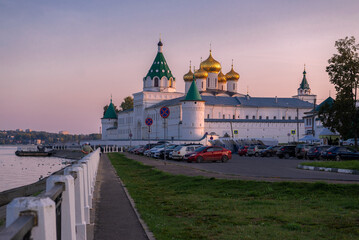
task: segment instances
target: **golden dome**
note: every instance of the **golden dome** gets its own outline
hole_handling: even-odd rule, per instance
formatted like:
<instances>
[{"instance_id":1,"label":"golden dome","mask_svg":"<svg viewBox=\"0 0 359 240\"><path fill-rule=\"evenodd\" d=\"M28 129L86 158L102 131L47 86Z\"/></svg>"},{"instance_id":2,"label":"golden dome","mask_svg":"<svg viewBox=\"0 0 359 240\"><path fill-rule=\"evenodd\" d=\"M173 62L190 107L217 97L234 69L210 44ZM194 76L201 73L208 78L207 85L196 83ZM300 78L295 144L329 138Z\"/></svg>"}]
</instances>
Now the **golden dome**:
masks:
<instances>
[{"instance_id":1,"label":"golden dome","mask_svg":"<svg viewBox=\"0 0 359 240\"><path fill-rule=\"evenodd\" d=\"M184 81L193 81L193 72L191 70L191 64L189 67L189 72L184 75L183 77Z\"/></svg>"},{"instance_id":2,"label":"golden dome","mask_svg":"<svg viewBox=\"0 0 359 240\"><path fill-rule=\"evenodd\" d=\"M194 73L196 79L204 79L208 77L208 72L203 69L202 66Z\"/></svg>"},{"instance_id":3,"label":"golden dome","mask_svg":"<svg viewBox=\"0 0 359 240\"><path fill-rule=\"evenodd\" d=\"M222 72L221 70L218 75L218 82L221 82L226 83L227 80L226 77Z\"/></svg>"},{"instance_id":4,"label":"golden dome","mask_svg":"<svg viewBox=\"0 0 359 240\"><path fill-rule=\"evenodd\" d=\"M221 70L221 66L219 62L214 59L211 54L211 50L210 49L210 54L208 58L200 64L201 68L203 68L205 71L210 72L217 73Z\"/></svg>"},{"instance_id":5,"label":"golden dome","mask_svg":"<svg viewBox=\"0 0 359 240\"><path fill-rule=\"evenodd\" d=\"M235 72L233 68L233 63L232 66L231 71L226 74L225 76L227 80L227 81L232 80L233 80L237 81L240 77L240 75L236 72Z\"/></svg>"}]
</instances>

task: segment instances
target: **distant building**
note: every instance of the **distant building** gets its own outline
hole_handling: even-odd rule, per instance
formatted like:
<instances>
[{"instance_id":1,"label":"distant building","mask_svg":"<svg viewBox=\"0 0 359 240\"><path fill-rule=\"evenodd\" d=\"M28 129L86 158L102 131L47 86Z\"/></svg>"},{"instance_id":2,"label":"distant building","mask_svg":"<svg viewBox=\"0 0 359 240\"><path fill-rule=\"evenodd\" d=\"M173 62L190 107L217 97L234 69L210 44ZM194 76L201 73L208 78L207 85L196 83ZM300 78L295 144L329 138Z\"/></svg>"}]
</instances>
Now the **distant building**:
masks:
<instances>
[{"instance_id":1,"label":"distant building","mask_svg":"<svg viewBox=\"0 0 359 240\"><path fill-rule=\"evenodd\" d=\"M68 131L59 131L59 134L66 135L70 134L69 133Z\"/></svg>"},{"instance_id":2,"label":"distant building","mask_svg":"<svg viewBox=\"0 0 359 240\"><path fill-rule=\"evenodd\" d=\"M23 132L23 129L16 129L16 132Z\"/></svg>"},{"instance_id":3,"label":"distant building","mask_svg":"<svg viewBox=\"0 0 359 240\"><path fill-rule=\"evenodd\" d=\"M221 64L212 57L211 49L208 58L200 63L199 69L192 71L190 66L189 72L184 75L185 87L185 93L176 92L176 81L165 59L163 52L163 43L159 41L157 54L147 74L142 80L143 90L134 94L134 108L117 113L111 101L101 120L102 124L102 140L134 140L145 141L149 139L155 140L164 139L184 141L200 141L205 138L207 134L221 137L228 136L240 139L250 139L254 138L261 139L271 138L283 143L289 141L287 133L297 132L296 136L302 137L305 133L303 117L305 112L312 110L316 96L311 93L304 68L302 81L295 96L286 98L270 97L254 97L238 92L240 74L234 71L233 63L228 73L223 74ZM166 121L160 116L160 108L167 106L170 112ZM151 130L145 123L146 118L152 118ZM270 84L270 79L265 79L266 84Z\"/></svg>"},{"instance_id":4,"label":"distant building","mask_svg":"<svg viewBox=\"0 0 359 240\"><path fill-rule=\"evenodd\" d=\"M32 132L32 129L27 129L24 131L28 133Z\"/></svg>"}]
</instances>

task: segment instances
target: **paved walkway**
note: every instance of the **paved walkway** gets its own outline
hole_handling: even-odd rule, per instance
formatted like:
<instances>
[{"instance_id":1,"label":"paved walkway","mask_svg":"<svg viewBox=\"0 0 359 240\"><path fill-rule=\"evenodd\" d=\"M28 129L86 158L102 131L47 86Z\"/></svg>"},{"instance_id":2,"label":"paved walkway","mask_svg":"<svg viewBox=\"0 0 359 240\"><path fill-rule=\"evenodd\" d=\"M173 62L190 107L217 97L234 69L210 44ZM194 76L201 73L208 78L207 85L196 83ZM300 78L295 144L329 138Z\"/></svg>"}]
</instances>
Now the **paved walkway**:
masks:
<instances>
[{"instance_id":1,"label":"paved walkway","mask_svg":"<svg viewBox=\"0 0 359 240\"><path fill-rule=\"evenodd\" d=\"M148 238L136 214L114 169L106 154L102 154L99 166L94 197L94 239L115 239L138 240L144 240Z\"/></svg>"}]
</instances>

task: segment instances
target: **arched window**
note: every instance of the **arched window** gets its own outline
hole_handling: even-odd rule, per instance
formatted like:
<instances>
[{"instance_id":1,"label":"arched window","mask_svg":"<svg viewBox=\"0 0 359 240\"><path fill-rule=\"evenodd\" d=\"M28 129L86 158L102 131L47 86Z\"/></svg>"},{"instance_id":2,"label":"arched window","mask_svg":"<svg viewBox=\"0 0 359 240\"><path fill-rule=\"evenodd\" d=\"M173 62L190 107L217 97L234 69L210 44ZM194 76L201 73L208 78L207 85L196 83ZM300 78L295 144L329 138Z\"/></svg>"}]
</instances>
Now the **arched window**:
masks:
<instances>
[{"instance_id":1,"label":"arched window","mask_svg":"<svg viewBox=\"0 0 359 240\"><path fill-rule=\"evenodd\" d=\"M233 90L235 90L235 83L233 83Z\"/></svg>"},{"instance_id":2,"label":"arched window","mask_svg":"<svg viewBox=\"0 0 359 240\"><path fill-rule=\"evenodd\" d=\"M159 79L156 77L154 80L154 87L158 87L159 85Z\"/></svg>"},{"instance_id":3,"label":"arched window","mask_svg":"<svg viewBox=\"0 0 359 240\"><path fill-rule=\"evenodd\" d=\"M207 86L208 88L210 84L209 77L207 81L208 81L208 86Z\"/></svg>"},{"instance_id":4,"label":"arched window","mask_svg":"<svg viewBox=\"0 0 359 240\"><path fill-rule=\"evenodd\" d=\"M222 84L222 90L224 90L224 86Z\"/></svg>"},{"instance_id":5,"label":"arched window","mask_svg":"<svg viewBox=\"0 0 359 240\"><path fill-rule=\"evenodd\" d=\"M204 84L202 80L202 90L204 88Z\"/></svg>"},{"instance_id":6,"label":"arched window","mask_svg":"<svg viewBox=\"0 0 359 240\"><path fill-rule=\"evenodd\" d=\"M172 78L170 78L169 81L169 87L172 87Z\"/></svg>"}]
</instances>

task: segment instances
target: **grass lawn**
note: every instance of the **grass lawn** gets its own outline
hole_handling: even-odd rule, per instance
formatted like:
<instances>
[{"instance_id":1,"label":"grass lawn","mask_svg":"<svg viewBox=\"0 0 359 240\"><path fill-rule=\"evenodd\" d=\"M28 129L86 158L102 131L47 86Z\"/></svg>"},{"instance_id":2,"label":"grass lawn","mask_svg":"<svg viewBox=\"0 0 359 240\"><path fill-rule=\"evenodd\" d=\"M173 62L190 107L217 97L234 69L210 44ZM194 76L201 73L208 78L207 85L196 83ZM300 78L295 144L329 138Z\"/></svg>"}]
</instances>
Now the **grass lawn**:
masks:
<instances>
[{"instance_id":1,"label":"grass lawn","mask_svg":"<svg viewBox=\"0 0 359 240\"><path fill-rule=\"evenodd\" d=\"M304 162L300 164L303 165L319 167L336 168L345 169L358 170L359 172L359 160L352 160L350 161L324 161L308 162Z\"/></svg>"},{"instance_id":2,"label":"grass lawn","mask_svg":"<svg viewBox=\"0 0 359 240\"><path fill-rule=\"evenodd\" d=\"M219 179L199 177L190 177L179 175L171 175L129 159L117 153L109 154L111 161L130 193L142 218L158 240L169 239L274 239L359 239L359 185L339 185L320 183L302 183L280 182L276 183Z\"/></svg>"}]
</instances>

